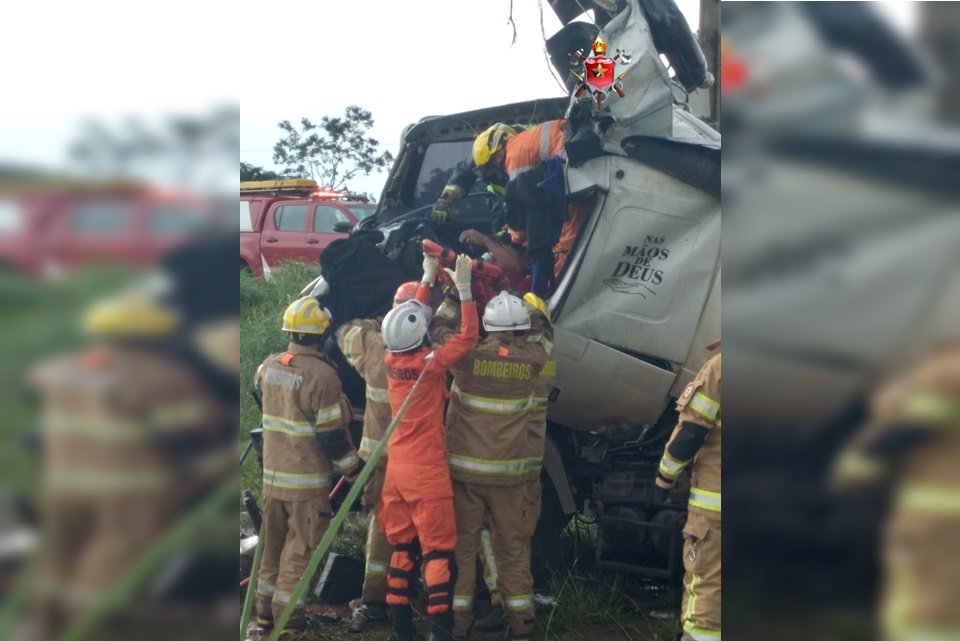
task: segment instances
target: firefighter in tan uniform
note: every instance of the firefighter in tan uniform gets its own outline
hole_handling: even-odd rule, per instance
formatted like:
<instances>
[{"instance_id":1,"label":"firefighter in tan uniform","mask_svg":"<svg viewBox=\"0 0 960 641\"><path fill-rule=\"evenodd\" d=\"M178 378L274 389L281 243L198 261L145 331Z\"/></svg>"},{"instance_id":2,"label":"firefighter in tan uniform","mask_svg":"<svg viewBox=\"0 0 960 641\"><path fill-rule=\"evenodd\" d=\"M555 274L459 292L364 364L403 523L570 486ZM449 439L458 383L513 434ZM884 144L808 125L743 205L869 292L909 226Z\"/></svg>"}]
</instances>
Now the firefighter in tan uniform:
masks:
<instances>
[{"instance_id":1,"label":"firefighter in tan uniform","mask_svg":"<svg viewBox=\"0 0 960 641\"><path fill-rule=\"evenodd\" d=\"M471 623L478 547L485 516L489 516L494 550L499 573L498 582L512 637L516 640L530 639L534 631L533 588L530 567L530 541L536 521L533 515L538 507L529 478L532 470L539 470L542 456L531 455L528 445L530 423L528 408L541 371L549 357L542 340L529 340L530 318L522 300L502 291L487 304L482 323L489 334L451 369L454 376L447 418L447 443L458 531L456 556L460 573L454 590L455 634L467 635Z\"/></svg>"},{"instance_id":2,"label":"firefighter in tan uniform","mask_svg":"<svg viewBox=\"0 0 960 641\"><path fill-rule=\"evenodd\" d=\"M263 549L256 593L257 623L268 629L287 606L313 552L328 527L331 511L329 496L332 472L336 470L351 480L358 475L362 465L349 437L350 409L336 372L318 349L331 322L330 315L313 297L303 297L291 304L284 313L282 330L291 334L292 339L286 352L269 356L256 372L255 385L261 391L263 408ZM299 606L291 616L287 628L300 629L305 628L304 610Z\"/></svg>"},{"instance_id":3,"label":"firefighter in tan uniform","mask_svg":"<svg viewBox=\"0 0 960 641\"><path fill-rule=\"evenodd\" d=\"M361 459L367 462L381 439L391 420L385 359L386 351L381 333L382 317L373 319L356 319L345 324L337 332L338 344L345 358L364 380L366 401L361 444L357 451ZM385 477L387 457L385 452L365 485L361 500L369 515L365 571L360 607L354 609L350 631L361 632L365 623L387 620L386 598L387 590L387 574L393 550L376 516ZM394 307L405 301L416 299L425 304L429 301L432 287L436 279L437 261L425 256L423 282L413 281L401 284L394 297Z\"/></svg>"},{"instance_id":4,"label":"firefighter in tan uniform","mask_svg":"<svg viewBox=\"0 0 960 641\"><path fill-rule=\"evenodd\" d=\"M48 621L55 628L60 617L75 615L114 583L176 519L185 502L197 491L191 486L213 480L189 451L182 451L182 445L214 439L227 414L190 369L141 340L136 345L111 341L76 355L54 359L38 367L31 376L44 404L41 423L44 432L45 492L45 530L48 541L43 584Z\"/></svg>"},{"instance_id":5,"label":"firefighter in tan uniform","mask_svg":"<svg viewBox=\"0 0 960 641\"><path fill-rule=\"evenodd\" d=\"M237 352L239 335L235 298L215 290L229 274L208 267L199 277L192 266L197 262L232 255L235 239L214 244L206 240L170 253L146 281L90 307L85 316L86 331L97 341L85 351L49 359L30 370L29 381L41 401L43 536L45 542L35 601L42 628L52 634L114 585L204 493L235 473L239 363L229 360ZM146 615L160 601L171 602L177 594L142 594L124 610L126 621L137 621L141 607Z\"/></svg>"},{"instance_id":6,"label":"firefighter in tan uniform","mask_svg":"<svg viewBox=\"0 0 960 641\"><path fill-rule=\"evenodd\" d=\"M548 397L556 374L556 362L552 355L552 330L549 319L549 311L544 300L532 293L526 293L523 298L528 307L531 325L527 340L531 342L542 342L547 349L549 357L540 373L528 406L529 431L524 458L543 460L546 438ZM484 580L490 593L493 608L488 615L474 623L474 629L483 632L502 629L506 624L503 611L501 595L497 586L498 574L490 529L486 526L481 533L481 560L484 571ZM527 476L528 489L535 506L529 515L531 521L527 528L534 533L540 515L541 499L541 465L530 466Z\"/></svg>"},{"instance_id":7,"label":"firefighter in tan uniform","mask_svg":"<svg viewBox=\"0 0 960 641\"><path fill-rule=\"evenodd\" d=\"M960 522L960 351L960 344L942 348L912 371L883 388L874 399L869 423L855 436L838 461L834 481L842 487L876 483L893 477L894 496L884 538L885 587L881 606L881 627L887 641L914 639L955 639L960 625L960 613L956 606L960 580L960 539L956 535Z\"/></svg>"},{"instance_id":8,"label":"firefighter in tan uniform","mask_svg":"<svg viewBox=\"0 0 960 641\"><path fill-rule=\"evenodd\" d=\"M666 498L667 491L674 486L679 475L688 464L692 468L687 520L683 530L684 590L681 615L684 641L719 641L721 637L721 359L719 342L707 348L712 352L694 380L686 387L677 403L679 420L665 448L655 482L661 499Z\"/></svg>"}]
</instances>

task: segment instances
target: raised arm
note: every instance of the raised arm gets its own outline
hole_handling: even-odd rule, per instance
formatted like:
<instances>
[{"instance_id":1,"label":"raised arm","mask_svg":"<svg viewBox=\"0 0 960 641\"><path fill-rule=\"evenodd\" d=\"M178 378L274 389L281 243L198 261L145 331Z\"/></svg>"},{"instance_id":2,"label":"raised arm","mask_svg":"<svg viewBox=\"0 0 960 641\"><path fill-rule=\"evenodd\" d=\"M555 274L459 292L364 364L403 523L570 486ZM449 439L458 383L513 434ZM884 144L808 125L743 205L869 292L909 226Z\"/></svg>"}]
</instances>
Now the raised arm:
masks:
<instances>
[{"instance_id":1,"label":"raised arm","mask_svg":"<svg viewBox=\"0 0 960 641\"><path fill-rule=\"evenodd\" d=\"M475 303L472 299L471 286L471 257L461 254L457 259L456 266L456 271L446 270L453 280L458 291L461 303L460 317L460 331L448 339L431 354L435 367L445 371L462 358L477 342L479 338L479 321Z\"/></svg>"}]
</instances>

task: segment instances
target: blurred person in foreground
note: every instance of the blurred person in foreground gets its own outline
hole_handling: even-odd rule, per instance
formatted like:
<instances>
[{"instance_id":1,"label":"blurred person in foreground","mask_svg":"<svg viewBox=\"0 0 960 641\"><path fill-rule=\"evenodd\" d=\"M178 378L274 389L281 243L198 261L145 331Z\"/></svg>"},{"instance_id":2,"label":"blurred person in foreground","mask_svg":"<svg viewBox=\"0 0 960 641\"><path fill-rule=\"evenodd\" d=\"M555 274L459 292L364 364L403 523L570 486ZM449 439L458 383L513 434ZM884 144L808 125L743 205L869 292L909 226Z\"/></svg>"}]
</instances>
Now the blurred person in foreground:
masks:
<instances>
[{"instance_id":1,"label":"blurred person in foreground","mask_svg":"<svg viewBox=\"0 0 960 641\"><path fill-rule=\"evenodd\" d=\"M684 590L681 615L684 641L719 641L721 637L721 360L720 345L718 341L708 348L710 355L693 381L687 385L677 402L678 423L665 447L656 479L656 500L665 501L682 471L688 466L692 468L687 520L683 529Z\"/></svg>"},{"instance_id":2,"label":"blurred person in foreground","mask_svg":"<svg viewBox=\"0 0 960 641\"><path fill-rule=\"evenodd\" d=\"M879 390L873 398L869 421L853 438L837 461L833 479L835 488L846 491L887 484L893 495L884 535L883 558L886 573L879 622L886 641L960 639L960 611L956 608L960 587L960 537L956 536L960 520L960 350L960 341L943 346L915 367Z\"/></svg>"},{"instance_id":3,"label":"blurred person in foreground","mask_svg":"<svg viewBox=\"0 0 960 641\"><path fill-rule=\"evenodd\" d=\"M142 285L90 307L85 318L93 343L81 352L54 357L34 368L28 377L41 402L43 478L43 546L33 614L19 638L53 638L114 586L179 521L190 517L190 510L235 473L239 363L239 324L236 294L225 285L236 277L230 269L236 236L207 239L167 254L157 272ZM97 638L147 637L148 629L161 636L187 629L207 638L217 622L215 598L223 597L235 573L235 560L212 555L204 537L197 537L188 550L174 550L165 567L149 577L132 603L125 603L98 629Z\"/></svg>"},{"instance_id":4,"label":"blurred person in foreground","mask_svg":"<svg viewBox=\"0 0 960 641\"><path fill-rule=\"evenodd\" d=\"M263 421L263 551L256 593L257 625L269 630L287 607L315 549L328 528L333 513L329 497L333 469L353 481L363 467L349 435L350 407L336 372L321 349L332 319L330 313L312 297L302 297L290 304L283 315L282 330L291 336L287 351L268 356L256 372L255 385L262 393ZM286 629L294 632L307 626L302 600L290 616Z\"/></svg>"}]
</instances>

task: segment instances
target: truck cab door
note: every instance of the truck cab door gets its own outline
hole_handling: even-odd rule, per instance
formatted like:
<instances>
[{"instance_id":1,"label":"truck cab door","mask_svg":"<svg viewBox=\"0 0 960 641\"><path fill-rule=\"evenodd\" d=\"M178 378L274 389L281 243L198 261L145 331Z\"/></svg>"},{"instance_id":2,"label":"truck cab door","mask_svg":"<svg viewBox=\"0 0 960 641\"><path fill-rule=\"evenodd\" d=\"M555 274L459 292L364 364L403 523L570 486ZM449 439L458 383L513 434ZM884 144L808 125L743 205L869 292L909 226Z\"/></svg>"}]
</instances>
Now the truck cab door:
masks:
<instances>
[{"instance_id":1,"label":"truck cab door","mask_svg":"<svg viewBox=\"0 0 960 641\"><path fill-rule=\"evenodd\" d=\"M595 209L584 224L567 269L550 301L554 314L557 378L549 411L551 419L576 429L594 429L597 422L620 416L640 425L655 422L668 404L688 361L695 361L694 372L706 354L696 340L699 333L711 333L710 341L719 338L719 316L711 313L707 304L719 273L720 225L720 199L640 162L617 156L604 156L568 172L572 192L580 185L601 191ZM702 319L713 320L711 328L701 328Z\"/></svg>"},{"instance_id":2,"label":"truck cab door","mask_svg":"<svg viewBox=\"0 0 960 641\"><path fill-rule=\"evenodd\" d=\"M317 262L322 251L333 241L342 238L346 238L349 234L334 232L334 226L340 222L353 222L338 206L326 204L316 204L313 209L311 224L306 235L306 253L310 262Z\"/></svg>"},{"instance_id":3,"label":"truck cab door","mask_svg":"<svg viewBox=\"0 0 960 641\"><path fill-rule=\"evenodd\" d=\"M282 261L309 261L306 242L309 203L282 203L276 205L268 212L264 222L261 237L261 254L269 267L277 267Z\"/></svg>"}]
</instances>

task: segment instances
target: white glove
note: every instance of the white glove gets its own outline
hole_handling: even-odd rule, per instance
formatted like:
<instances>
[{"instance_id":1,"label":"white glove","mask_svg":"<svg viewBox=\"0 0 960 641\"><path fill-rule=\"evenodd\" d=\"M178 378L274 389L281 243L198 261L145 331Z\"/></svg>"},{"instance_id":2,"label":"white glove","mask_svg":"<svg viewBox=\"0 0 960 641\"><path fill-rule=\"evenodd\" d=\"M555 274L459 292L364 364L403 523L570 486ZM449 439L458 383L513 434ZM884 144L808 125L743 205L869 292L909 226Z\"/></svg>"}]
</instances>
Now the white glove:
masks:
<instances>
[{"instance_id":1,"label":"white glove","mask_svg":"<svg viewBox=\"0 0 960 641\"><path fill-rule=\"evenodd\" d=\"M445 270L451 278L458 291L461 302L472 300L471 285L471 281L472 259L466 255L462 254L457 257L455 271L445 268Z\"/></svg>"},{"instance_id":2,"label":"white glove","mask_svg":"<svg viewBox=\"0 0 960 641\"><path fill-rule=\"evenodd\" d=\"M422 282L426 284L430 287L434 286L436 282L437 274L439 264L435 257L428 254L424 254L423 265L423 273Z\"/></svg>"}]
</instances>

